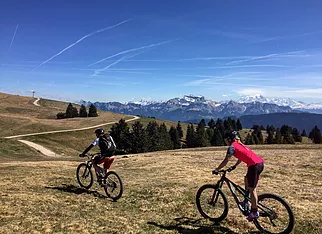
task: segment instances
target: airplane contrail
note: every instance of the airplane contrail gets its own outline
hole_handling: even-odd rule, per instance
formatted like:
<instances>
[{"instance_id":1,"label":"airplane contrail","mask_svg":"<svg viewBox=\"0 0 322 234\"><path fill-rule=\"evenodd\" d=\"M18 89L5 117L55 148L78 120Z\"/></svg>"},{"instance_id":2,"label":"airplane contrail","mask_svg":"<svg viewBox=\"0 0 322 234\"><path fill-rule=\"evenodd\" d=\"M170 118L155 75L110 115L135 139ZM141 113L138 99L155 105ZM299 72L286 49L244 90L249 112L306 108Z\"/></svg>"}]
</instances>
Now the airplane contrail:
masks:
<instances>
[{"instance_id":1,"label":"airplane contrail","mask_svg":"<svg viewBox=\"0 0 322 234\"><path fill-rule=\"evenodd\" d=\"M89 67L97 64L102 62L106 60L117 56L120 55L135 51L149 48L159 46L163 44L169 43L174 41L177 40L177 39L173 40L169 40L161 42L148 45L144 46L131 49L126 50L115 54L102 59L87 66L89 66Z\"/></svg>"},{"instance_id":2,"label":"airplane contrail","mask_svg":"<svg viewBox=\"0 0 322 234\"><path fill-rule=\"evenodd\" d=\"M18 27L19 27L19 24L17 24L15 31L10 44L9 49L10 50L14 41Z\"/></svg>"},{"instance_id":3,"label":"airplane contrail","mask_svg":"<svg viewBox=\"0 0 322 234\"><path fill-rule=\"evenodd\" d=\"M92 77L97 75L106 70L112 66L113 66L126 59L132 58L142 53L144 52L142 52L140 53L136 53L138 54L124 56L116 61L112 63L101 69L95 70L94 74L90 76L92 76Z\"/></svg>"},{"instance_id":4,"label":"airplane contrail","mask_svg":"<svg viewBox=\"0 0 322 234\"><path fill-rule=\"evenodd\" d=\"M29 72L30 73L32 72L41 66L50 61L54 58L61 54L72 47L79 43L83 40L98 33L114 28L127 22L132 20L133 19L128 19L114 25L110 26L106 28L101 29L84 36L72 44L68 46L62 50L58 53L48 59Z\"/></svg>"}]
</instances>

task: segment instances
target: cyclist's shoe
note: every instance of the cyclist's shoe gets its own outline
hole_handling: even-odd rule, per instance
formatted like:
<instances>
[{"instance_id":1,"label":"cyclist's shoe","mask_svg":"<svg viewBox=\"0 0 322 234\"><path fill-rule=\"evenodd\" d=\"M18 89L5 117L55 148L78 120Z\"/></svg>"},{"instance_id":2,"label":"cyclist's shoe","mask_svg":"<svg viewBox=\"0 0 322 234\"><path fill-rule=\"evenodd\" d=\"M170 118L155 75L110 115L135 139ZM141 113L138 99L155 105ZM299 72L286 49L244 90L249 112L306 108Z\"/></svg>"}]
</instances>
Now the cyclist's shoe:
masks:
<instances>
[{"instance_id":1,"label":"cyclist's shoe","mask_svg":"<svg viewBox=\"0 0 322 234\"><path fill-rule=\"evenodd\" d=\"M253 220L258 218L259 217L259 213L257 210L256 212L252 212L247 216L247 220L249 221L253 221Z\"/></svg>"}]
</instances>

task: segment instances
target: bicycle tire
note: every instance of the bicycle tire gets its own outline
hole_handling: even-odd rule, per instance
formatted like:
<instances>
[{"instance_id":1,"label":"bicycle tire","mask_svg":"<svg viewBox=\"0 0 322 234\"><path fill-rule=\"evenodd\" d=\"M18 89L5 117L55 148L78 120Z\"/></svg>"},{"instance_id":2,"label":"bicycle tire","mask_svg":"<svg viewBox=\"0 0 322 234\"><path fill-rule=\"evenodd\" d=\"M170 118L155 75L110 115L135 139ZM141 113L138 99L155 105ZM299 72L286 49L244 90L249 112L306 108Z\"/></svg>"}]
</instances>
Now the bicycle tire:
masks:
<instances>
[{"instance_id":1,"label":"bicycle tire","mask_svg":"<svg viewBox=\"0 0 322 234\"><path fill-rule=\"evenodd\" d=\"M269 217L261 217L261 214L258 219L254 219L254 223L257 228L261 231L265 233L272 234L290 234L294 227L295 218L292 210L290 206L285 199L275 194L271 194L267 193L266 194L262 194L258 196L258 204L262 204L264 203L264 199L269 199L277 201L280 204L286 209L288 216L288 224L287 224L285 229L281 231L275 232L273 232L266 227L262 226L264 225L265 218L268 218L271 223L271 218ZM276 219L278 218L278 214L276 214L274 210L273 212L270 216ZM274 209L271 207L267 207L272 210ZM259 208L259 212L261 213L261 211ZM273 225L272 226L275 228Z\"/></svg>"},{"instance_id":2,"label":"bicycle tire","mask_svg":"<svg viewBox=\"0 0 322 234\"><path fill-rule=\"evenodd\" d=\"M103 183L105 194L106 192L106 195L115 201L121 198L121 197L123 193L123 185L122 181L120 177L117 173L113 171L109 171L106 175L106 178ZM117 190L114 194L115 189L119 189Z\"/></svg>"},{"instance_id":3,"label":"bicycle tire","mask_svg":"<svg viewBox=\"0 0 322 234\"><path fill-rule=\"evenodd\" d=\"M88 189L92 186L93 182L93 174L91 170L86 163L81 163L77 168L76 172L76 176L77 180L81 187ZM84 183L83 180L84 178L86 181L87 177L89 177L88 183Z\"/></svg>"},{"instance_id":4,"label":"bicycle tire","mask_svg":"<svg viewBox=\"0 0 322 234\"><path fill-rule=\"evenodd\" d=\"M199 188L199 189L196 196L196 200L197 208L199 212L203 217L208 219L214 222L218 223L225 219L227 217L228 213L228 201L224 193L219 189L217 189L215 185L210 184L206 184ZM223 208L224 208L222 212L218 212L221 214L219 215L211 215L207 212L205 211L206 207L203 207L202 200L201 202L203 194L209 193L207 197L206 198L213 201L215 192L218 192L216 193L218 196L219 202L223 204ZM211 210L215 210L215 207L216 203L219 204L217 199L217 202L211 204L207 202ZM208 192L205 191L207 190Z\"/></svg>"}]
</instances>

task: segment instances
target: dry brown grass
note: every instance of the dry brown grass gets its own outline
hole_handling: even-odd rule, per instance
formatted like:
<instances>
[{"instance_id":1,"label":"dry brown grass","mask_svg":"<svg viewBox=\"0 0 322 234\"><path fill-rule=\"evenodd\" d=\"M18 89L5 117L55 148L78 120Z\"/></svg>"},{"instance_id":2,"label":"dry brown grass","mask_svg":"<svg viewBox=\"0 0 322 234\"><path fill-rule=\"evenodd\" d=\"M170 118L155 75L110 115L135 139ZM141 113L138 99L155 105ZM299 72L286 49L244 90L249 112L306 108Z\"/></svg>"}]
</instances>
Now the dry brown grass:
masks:
<instances>
[{"instance_id":1,"label":"dry brown grass","mask_svg":"<svg viewBox=\"0 0 322 234\"><path fill-rule=\"evenodd\" d=\"M104 196L103 189L96 185L88 191L81 189L78 185L75 178L75 170L79 162L71 161L49 161L27 162L13 161L0 164L1 187L0 196L0 233L255 233L256 229L253 224L246 222L237 209L230 202L230 209L227 219L217 226L203 219L198 212L195 205L195 194L202 184L215 182L219 177L211 175L211 170L220 163L227 147L209 147L211 148L176 150L141 154L126 158L119 158L112 166L123 178L125 189L123 196L118 202L113 202ZM299 145L295 146L283 145L253 146L253 150L265 158L265 169L260 182L259 193L268 192L274 192L286 198L293 208L296 220L296 225L294 233L321 233L322 223L322 180L322 145ZM245 167L241 166L228 176L236 182L242 184Z\"/></svg>"},{"instance_id":2,"label":"dry brown grass","mask_svg":"<svg viewBox=\"0 0 322 234\"><path fill-rule=\"evenodd\" d=\"M98 111L99 116L94 118L77 118L57 120L55 115L59 112L65 112L67 107L68 103L50 100L42 99L39 101L40 107L32 104L36 100L30 97L26 97L14 95L0 93L0 137L40 132L50 131L55 130L72 129L93 126L100 124L114 121L118 121L122 118L128 119L130 116L103 111ZM79 106L75 105L79 111Z\"/></svg>"}]
</instances>

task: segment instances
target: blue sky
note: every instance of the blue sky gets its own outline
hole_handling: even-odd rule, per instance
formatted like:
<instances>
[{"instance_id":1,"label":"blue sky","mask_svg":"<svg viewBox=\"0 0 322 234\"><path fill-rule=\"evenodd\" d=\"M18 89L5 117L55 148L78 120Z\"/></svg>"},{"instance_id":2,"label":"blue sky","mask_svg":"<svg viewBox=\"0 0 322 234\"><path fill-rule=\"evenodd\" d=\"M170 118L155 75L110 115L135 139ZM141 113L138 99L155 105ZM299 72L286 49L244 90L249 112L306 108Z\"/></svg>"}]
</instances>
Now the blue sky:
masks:
<instances>
[{"instance_id":1,"label":"blue sky","mask_svg":"<svg viewBox=\"0 0 322 234\"><path fill-rule=\"evenodd\" d=\"M146 0L112 1L58 0L52 1L30 0L3 0L0 9L0 92L31 95L31 90L35 90L38 96L62 100L118 101L122 102L142 99L165 100L187 94L201 95L213 100L239 99L241 95L261 94L267 97L290 97L296 100L315 102L322 102L322 1L317 0L299 1L294 0L272 1L234 1L230 0L218 1Z\"/></svg>"}]
</instances>

